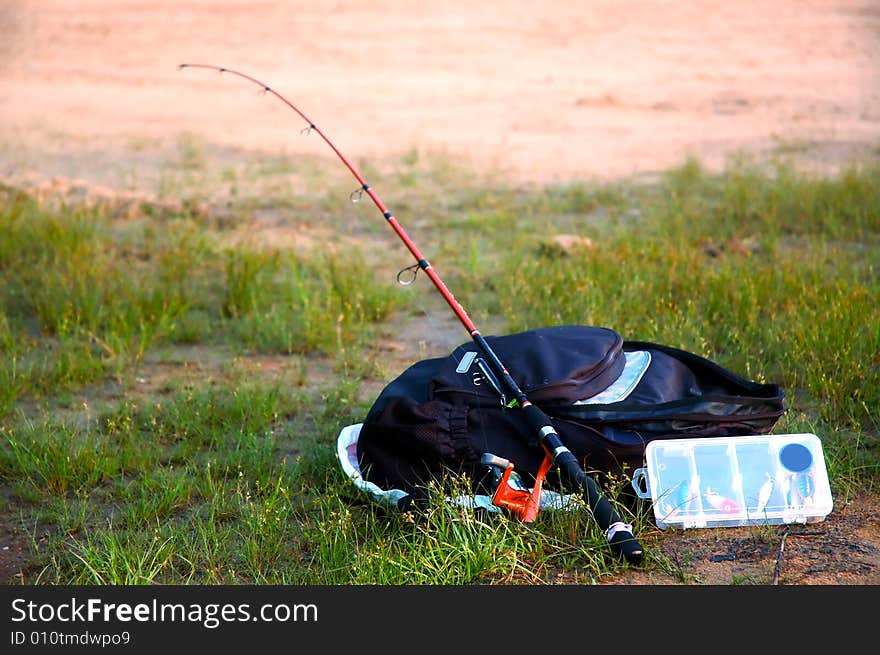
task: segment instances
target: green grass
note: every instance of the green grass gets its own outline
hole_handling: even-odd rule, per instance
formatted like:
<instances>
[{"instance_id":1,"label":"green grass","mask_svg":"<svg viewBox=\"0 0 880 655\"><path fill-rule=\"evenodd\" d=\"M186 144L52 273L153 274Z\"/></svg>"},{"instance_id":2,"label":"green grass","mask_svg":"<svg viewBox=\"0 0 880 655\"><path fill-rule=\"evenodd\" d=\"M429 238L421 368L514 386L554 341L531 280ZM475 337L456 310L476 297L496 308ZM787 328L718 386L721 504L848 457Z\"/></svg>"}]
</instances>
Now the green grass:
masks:
<instances>
[{"instance_id":1,"label":"green grass","mask_svg":"<svg viewBox=\"0 0 880 655\"><path fill-rule=\"evenodd\" d=\"M306 195L291 189L292 174L321 189L318 164L276 158L253 170L227 169L213 179L204 145L186 138L159 192L189 200L219 187L231 204L232 221L188 210L170 211L148 206L137 217L118 218L109 209L47 205L8 190L0 198L0 453L3 524L28 536L32 553L20 580L27 584L375 584L596 583L626 567L610 557L602 537L583 512L546 512L530 527L500 516L475 513L444 502L439 491L419 516L385 511L359 496L337 468L334 444L340 428L363 419L375 389L395 375L376 344L389 334L418 341L420 334L397 334L397 319L413 297L393 289L393 273L410 263L404 248L362 201L352 209L339 189ZM880 388L880 165L856 164L834 176L809 175L783 164L767 169L742 160L713 175L691 160L654 183L577 184L527 189L480 183L448 160L425 159L412 150L386 171L370 170L405 226L474 318L490 318L510 331L563 323L606 325L626 336L692 350L752 379L780 382L791 407L776 431L821 434L835 497L877 491ZM228 233L248 224L250 211L282 207L290 228L327 225L340 241L305 250L274 244L235 245ZM591 238L593 247L567 252L543 246L554 233ZM649 548L657 537L646 515L629 516ZM677 574L670 562L649 556L648 568ZM381 251L361 244L378 238Z\"/></svg>"},{"instance_id":2,"label":"green grass","mask_svg":"<svg viewBox=\"0 0 880 655\"><path fill-rule=\"evenodd\" d=\"M834 180L810 180L782 167L773 178L750 169L734 168L720 178L706 175L692 162L667 176L661 201L641 208L640 224L607 233L595 248L572 253L569 257L506 258L496 283L501 307L516 329L561 323L607 324L632 339L655 341L695 351L753 379L779 381L796 401L835 425L862 425L878 432L876 409L880 400L880 288L876 265L880 242L880 193L877 168L849 169Z\"/></svg>"},{"instance_id":3,"label":"green grass","mask_svg":"<svg viewBox=\"0 0 880 655\"><path fill-rule=\"evenodd\" d=\"M0 415L8 414L21 394L48 396L114 375L120 379L136 367L151 348L168 343L230 344L240 352L279 353L334 351L342 342L351 343L366 332L366 326L387 316L399 301L386 285L369 283L371 274L360 252L351 252L342 263L326 253L301 255L282 250L227 248L205 226L186 214L158 223L147 219L120 224L105 213L67 208L51 212L23 195L7 195L0 212L0 348L9 365L1 374Z\"/></svg>"}]
</instances>

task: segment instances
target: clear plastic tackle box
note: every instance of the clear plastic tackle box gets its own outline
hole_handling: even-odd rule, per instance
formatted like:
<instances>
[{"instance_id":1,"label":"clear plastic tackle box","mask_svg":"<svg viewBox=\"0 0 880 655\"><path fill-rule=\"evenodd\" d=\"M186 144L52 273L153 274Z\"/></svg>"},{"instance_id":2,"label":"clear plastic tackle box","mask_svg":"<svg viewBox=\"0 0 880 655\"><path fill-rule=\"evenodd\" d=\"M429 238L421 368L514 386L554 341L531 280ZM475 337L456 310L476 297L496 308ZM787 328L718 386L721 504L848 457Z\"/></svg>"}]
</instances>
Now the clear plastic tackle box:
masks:
<instances>
[{"instance_id":1,"label":"clear plastic tackle box","mask_svg":"<svg viewBox=\"0 0 880 655\"><path fill-rule=\"evenodd\" d=\"M821 442L815 434L778 434L770 435L654 440L646 446L646 466L633 472L632 486L638 496L652 501L655 520L659 528L699 528L815 522L823 520L831 512L833 505Z\"/></svg>"}]
</instances>

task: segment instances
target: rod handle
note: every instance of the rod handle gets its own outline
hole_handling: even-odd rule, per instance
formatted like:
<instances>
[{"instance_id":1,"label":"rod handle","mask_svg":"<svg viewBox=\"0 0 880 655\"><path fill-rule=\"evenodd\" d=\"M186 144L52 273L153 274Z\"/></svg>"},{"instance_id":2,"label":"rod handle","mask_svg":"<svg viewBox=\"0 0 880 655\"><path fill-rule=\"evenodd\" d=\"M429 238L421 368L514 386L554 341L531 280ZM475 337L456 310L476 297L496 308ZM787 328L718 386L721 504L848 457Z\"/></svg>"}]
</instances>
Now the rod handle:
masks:
<instances>
[{"instance_id":1,"label":"rod handle","mask_svg":"<svg viewBox=\"0 0 880 655\"><path fill-rule=\"evenodd\" d=\"M582 494L599 526L605 533L612 551L618 556L622 556L631 564L638 565L644 560L643 548L633 535L631 526L622 521L606 496L602 493L594 479L586 474L575 456L563 445L550 420L542 410L530 403L523 406L524 413L544 446L552 455L563 485L576 490Z\"/></svg>"},{"instance_id":2,"label":"rod handle","mask_svg":"<svg viewBox=\"0 0 880 655\"><path fill-rule=\"evenodd\" d=\"M569 451L564 451L558 455L555 461L562 477L573 487L581 491L599 525L605 533L612 551L619 556L623 556L629 564L640 565L644 558L643 548L633 535L631 526L623 522L608 499L601 491L593 478L584 473L575 456Z\"/></svg>"}]
</instances>

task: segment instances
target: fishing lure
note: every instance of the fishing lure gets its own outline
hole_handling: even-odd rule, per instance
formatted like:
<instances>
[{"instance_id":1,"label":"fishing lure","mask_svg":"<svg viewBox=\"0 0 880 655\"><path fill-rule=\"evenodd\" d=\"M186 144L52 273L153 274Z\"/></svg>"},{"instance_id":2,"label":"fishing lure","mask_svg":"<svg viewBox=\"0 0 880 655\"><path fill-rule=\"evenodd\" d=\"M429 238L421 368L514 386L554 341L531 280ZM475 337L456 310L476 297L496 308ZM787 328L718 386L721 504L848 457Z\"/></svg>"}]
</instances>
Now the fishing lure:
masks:
<instances>
[{"instance_id":1,"label":"fishing lure","mask_svg":"<svg viewBox=\"0 0 880 655\"><path fill-rule=\"evenodd\" d=\"M767 479L760 488L758 495L758 500L756 508L756 512L759 514L763 513L770 498L774 486L772 478L767 473Z\"/></svg>"},{"instance_id":2,"label":"fishing lure","mask_svg":"<svg viewBox=\"0 0 880 655\"><path fill-rule=\"evenodd\" d=\"M727 514L733 514L740 511L739 505L732 499L725 497L714 491L713 491L711 487L707 487L704 496L708 504L713 508L721 511Z\"/></svg>"}]
</instances>

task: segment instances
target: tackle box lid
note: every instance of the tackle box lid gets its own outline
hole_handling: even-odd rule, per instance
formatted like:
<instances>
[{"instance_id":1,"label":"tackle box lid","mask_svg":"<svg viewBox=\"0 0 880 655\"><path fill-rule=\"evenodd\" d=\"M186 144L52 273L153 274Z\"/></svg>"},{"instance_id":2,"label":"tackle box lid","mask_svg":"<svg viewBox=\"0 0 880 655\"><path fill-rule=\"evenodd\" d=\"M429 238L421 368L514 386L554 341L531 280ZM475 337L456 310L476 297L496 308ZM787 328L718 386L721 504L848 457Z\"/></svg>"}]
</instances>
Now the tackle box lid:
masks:
<instances>
[{"instance_id":1,"label":"tackle box lid","mask_svg":"<svg viewBox=\"0 0 880 655\"><path fill-rule=\"evenodd\" d=\"M637 495L652 502L655 520L659 528L698 528L816 522L823 520L831 512L833 505L821 442L815 434L802 433L656 440L647 443L645 454L646 466L633 472L632 485Z\"/></svg>"}]
</instances>

